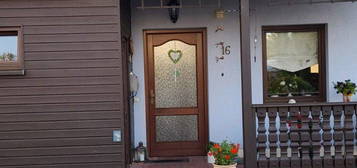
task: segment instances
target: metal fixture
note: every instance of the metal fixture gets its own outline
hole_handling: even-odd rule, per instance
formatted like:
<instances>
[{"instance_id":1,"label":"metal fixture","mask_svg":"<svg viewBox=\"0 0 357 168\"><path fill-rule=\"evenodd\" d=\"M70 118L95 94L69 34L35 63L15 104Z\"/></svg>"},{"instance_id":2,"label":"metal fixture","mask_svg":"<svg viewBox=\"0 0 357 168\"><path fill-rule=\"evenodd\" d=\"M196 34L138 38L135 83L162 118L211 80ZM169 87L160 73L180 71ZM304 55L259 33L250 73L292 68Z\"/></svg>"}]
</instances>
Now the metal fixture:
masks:
<instances>
[{"instance_id":1,"label":"metal fixture","mask_svg":"<svg viewBox=\"0 0 357 168\"><path fill-rule=\"evenodd\" d=\"M227 13L239 13L239 10L235 9L223 9L221 3L222 0L216 0L218 4L214 5L208 5L203 3L203 0L156 0L161 3L159 4L161 5L147 5L145 4L145 0L141 0L141 4L136 8L141 9L168 9L169 11L170 18L173 23L176 23L178 19L180 11L180 9L185 8L209 8L216 9L216 10L215 14L217 19L223 19ZM190 2L190 5L185 4L185 2ZM194 2L193 6L192 2Z\"/></svg>"},{"instance_id":2,"label":"metal fixture","mask_svg":"<svg viewBox=\"0 0 357 168\"><path fill-rule=\"evenodd\" d=\"M113 133L113 142L121 142L122 141L122 137L121 134L122 134L121 130L114 130Z\"/></svg>"},{"instance_id":3,"label":"metal fixture","mask_svg":"<svg viewBox=\"0 0 357 168\"><path fill-rule=\"evenodd\" d=\"M172 7L170 8L168 8L169 16L172 23L176 23L179 17L180 11L180 3L176 0L170 0L170 3L169 1L168 6Z\"/></svg>"},{"instance_id":4,"label":"metal fixture","mask_svg":"<svg viewBox=\"0 0 357 168\"><path fill-rule=\"evenodd\" d=\"M134 161L137 162L145 162L143 161L147 160L147 150L145 146L144 148L143 142L139 142L139 145L135 148Z\"/></svg>"}]
</instances>

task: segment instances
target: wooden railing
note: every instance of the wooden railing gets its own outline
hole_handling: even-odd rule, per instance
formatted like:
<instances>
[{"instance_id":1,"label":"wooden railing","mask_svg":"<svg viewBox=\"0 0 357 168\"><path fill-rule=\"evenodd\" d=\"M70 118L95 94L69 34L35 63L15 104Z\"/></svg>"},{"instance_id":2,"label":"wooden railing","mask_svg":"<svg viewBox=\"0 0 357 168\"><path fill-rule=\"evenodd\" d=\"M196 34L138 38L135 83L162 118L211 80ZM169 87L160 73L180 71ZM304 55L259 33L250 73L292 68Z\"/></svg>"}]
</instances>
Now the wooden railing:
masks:
<instances>
[{"instance_id":1,"label":"wooden railing","mask_svg":"<svg viewBox=\"0 0 357 168\"><path fill-rule=\"evenodd\" d=\"M353 119L357 113L356 107L357 103L321 103L317 104L304 104L282 105L253 105L253 109L256 115L258 123L257 134L257 150L258 154L257 163L259 168L356 168L356 159L354 156L354 148L356 139L355 132L356 125L354 124Z\"/></svg>"}]
</instances>

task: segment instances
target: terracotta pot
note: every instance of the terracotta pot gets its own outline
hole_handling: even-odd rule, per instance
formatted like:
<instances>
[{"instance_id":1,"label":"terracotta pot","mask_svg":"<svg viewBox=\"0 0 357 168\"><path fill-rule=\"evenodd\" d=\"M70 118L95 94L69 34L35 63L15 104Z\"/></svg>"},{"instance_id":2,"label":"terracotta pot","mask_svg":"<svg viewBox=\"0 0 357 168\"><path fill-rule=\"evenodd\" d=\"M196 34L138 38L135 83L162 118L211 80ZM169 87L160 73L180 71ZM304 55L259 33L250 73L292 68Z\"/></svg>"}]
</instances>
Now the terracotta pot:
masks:
<instances>
[{"instance_id":1,"label":"terracotta pot","mask_svg":"<svg viewBox=\"0 0 357 168\"><path fill-rule=\"evenodd\" d=\"M351 102L352 100L352 96L350 95L343 95L343 101L346 102Z\"/></svg>"},{"instance_id":2,"label":"terracotta pot","mask_svg":"<svg viewBox=\"0 0 357 168\"><path fill-rule=\"evenodd\" d=\"M237 166L237 164L231 165L219 165L213 164L214 166L214 168L236 168Z\"/></svg>"}]
</instances>

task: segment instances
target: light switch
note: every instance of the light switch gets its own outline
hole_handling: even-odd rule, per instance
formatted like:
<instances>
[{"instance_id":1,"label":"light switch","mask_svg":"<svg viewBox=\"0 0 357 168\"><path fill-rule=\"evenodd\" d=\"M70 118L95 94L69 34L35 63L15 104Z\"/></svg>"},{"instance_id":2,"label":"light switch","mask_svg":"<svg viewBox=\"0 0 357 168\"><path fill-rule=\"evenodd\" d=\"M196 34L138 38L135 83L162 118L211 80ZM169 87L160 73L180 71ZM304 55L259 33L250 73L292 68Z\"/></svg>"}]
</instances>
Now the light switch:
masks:
<instances>
[{"instance_id":1,"label":"light switch","mask_svg":"<svg viewBox=\"0 0 357 168\"><path fill-rule=\"evenodd\" d=\"M121 130L114 130L113 133L113 142L121 142Z\"/></svg>"}]
</instances>

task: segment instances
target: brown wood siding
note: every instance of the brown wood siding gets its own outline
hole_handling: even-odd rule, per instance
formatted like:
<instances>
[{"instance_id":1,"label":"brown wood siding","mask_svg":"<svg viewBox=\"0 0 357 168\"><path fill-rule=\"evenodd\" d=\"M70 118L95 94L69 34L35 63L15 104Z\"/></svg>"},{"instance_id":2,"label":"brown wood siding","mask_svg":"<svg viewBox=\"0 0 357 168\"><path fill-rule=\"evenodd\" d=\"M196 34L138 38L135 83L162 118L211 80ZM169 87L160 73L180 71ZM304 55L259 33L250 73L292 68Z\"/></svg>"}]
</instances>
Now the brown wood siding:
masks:
<instances>
[{"instance_id":1,"label":"brown wood siding","mask_svg":"<svg viewBox=\"0 0 357 168\"><path fill-rule=\"evenodd\" d=\"M7 168L99 168L120 168L125 167L125 143L118 143L112 142L112 131L119 129L124 130L124 100L123 64L121 54L121 41L119 0L0 0L0 26L23 26L24 33L25 67L25 76L0 76L0 168Z\"/></svg>"}]
</instances>

